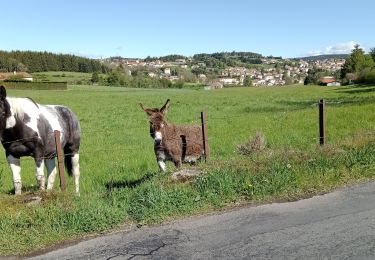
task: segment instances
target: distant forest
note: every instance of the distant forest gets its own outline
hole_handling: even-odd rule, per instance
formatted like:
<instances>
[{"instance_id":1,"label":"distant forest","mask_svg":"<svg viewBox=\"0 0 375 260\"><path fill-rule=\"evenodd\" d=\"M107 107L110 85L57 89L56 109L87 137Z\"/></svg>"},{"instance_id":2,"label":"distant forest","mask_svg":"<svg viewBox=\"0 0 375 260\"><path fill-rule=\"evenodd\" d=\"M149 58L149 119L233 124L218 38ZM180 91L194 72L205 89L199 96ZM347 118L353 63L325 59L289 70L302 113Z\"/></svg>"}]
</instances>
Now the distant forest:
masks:
<instances>
[{"instance_id":1,"label":"distant forest","mask_svg":"<svg viewBox=\"0 0 375 260\"><path fill-rule=\"evenodd\" d=\"M345 59L351 55L348 54L328 54L324 55L311 56L299 58L294 58L294 60L314 61L318 60L331 59Z\"/></svg>"},{"instance_id":2,"label":"distant forest","mask_svg":"<svg viewBox=\"0 0 375 260\"><path fill-rule=\"evenodd\" d=\"M0 51L0 72L26 71L29 72L60 71L85 72L91 73L94 72L99 72L106 73L109 69L97 60L66 54L56 54L48 52L20 51L13 51L9 52L5 51Z\"/></svg>"}]
</instances>

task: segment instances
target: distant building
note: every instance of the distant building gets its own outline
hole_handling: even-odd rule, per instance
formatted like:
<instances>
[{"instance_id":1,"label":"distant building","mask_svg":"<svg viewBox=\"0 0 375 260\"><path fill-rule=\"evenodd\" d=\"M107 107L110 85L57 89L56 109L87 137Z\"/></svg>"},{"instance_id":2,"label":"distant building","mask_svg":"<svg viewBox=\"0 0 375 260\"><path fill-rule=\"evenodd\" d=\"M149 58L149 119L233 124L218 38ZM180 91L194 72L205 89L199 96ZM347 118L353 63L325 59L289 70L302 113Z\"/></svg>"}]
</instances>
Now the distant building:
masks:
<instances>
[{"instance_id":1,"label":"distant building","mask_svg":"<svg viewBox=\"0 0 375 260\"><path fill-rule=\"evenodd\" d=\"M337 81L335 77L330 76L326 76L326 77L321 78L319 81L321 85L328 86L339 86L341 85L339 81Z\"/></svg>"},{"instance_id":2,"label":"distant building","mask_svg":"<svg viewBox=\"0 0 375 260\"><path fill-rule=\"evenodd\" d=\"M8 79L12 77L18 77L24 80L31 81L33 81L33 76L30 74L26 72L19 72L13 71L15 72L6 72L4 73L0 72L0 81L3 81Z\"/></svg>"},{"instance_id":3,"label":"distant building","mask_svg":"<svg viewBox=\"0 0 375 260\"><path fill-rule=\"evenodd\" d=\"M207 81L207 76L204 74L199 74L198 77L198 81L203 83Z\"/></svg>"},{"instance_id":4,"label":"distant building","mask_svg":"<svg viewBox=\"0 0 375 260\"><path fill-rule=\"evenodd\" d=\"M165 74L167 75L171 75L171 69L169 68L165 68L164 71Z\"/></svg>"},{"instance_id":5,"label":"distant building","mask_svg":"<svg viewBox=\"0 0 375 260\"><path fill-rule=\"evenodd\" d=\"M129 58L130 59L126 59L124 63L125 64L129 66L135 66L139 65L140 61L139 59L135 59Z\"/></svg>"},{"instance_id":6,"label":"distant building","mask_svg":"<svg viewBox=\"0 0 375 260\"><path fill-rule=\"evenodd\" d=\"M219 81L224 85L237 85L239 84L239 80L238 80L235 78L220 78Z\"/></svg>"},{"instance_id":7,"label":"distant building","mask_svg":"<svg viewBox=\"0 0 375 260\"><path fill-rule=\"evenodd\" d=\"M223 88L223 84L220 82L215 81L217 82L212 82L210 83L206 86L203 88L206 90L219 89Z\"/></svg>"},{"instance_id":8,"label":"distant building","mask_svg":"<svg viewBox=\"0 0 375 260\"><path fill-rule=\"evenodd\" d=\"M148 76L152 78L156 78L158 75L157 74L153 72L149 72L148 75Z\"/></svg>"}]
</instances>

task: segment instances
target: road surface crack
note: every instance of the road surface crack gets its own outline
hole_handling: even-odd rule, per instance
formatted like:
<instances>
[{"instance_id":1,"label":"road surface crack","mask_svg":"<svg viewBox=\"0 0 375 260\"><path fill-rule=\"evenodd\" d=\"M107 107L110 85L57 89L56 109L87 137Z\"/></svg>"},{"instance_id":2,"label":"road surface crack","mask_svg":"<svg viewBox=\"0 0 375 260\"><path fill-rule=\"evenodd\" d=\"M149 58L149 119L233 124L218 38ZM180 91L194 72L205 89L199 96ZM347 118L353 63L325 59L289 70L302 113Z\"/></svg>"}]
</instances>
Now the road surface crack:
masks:
<instances>
[{"instance_id":1,"label":"road surface crack","mask_svg":"<svg viewBox=\"0 0 375 260\"><path fill-rule=\"evenodd\" d=\"M156 248L152 250L147 253L130 253L126 252L125 254L123 253L117 254L113 256L108 257L107 260L113 259L117 257L122 256L131 255L127 260L133 259L134 257L141 256L149 256L153 254L162 248L163 248L168 245L166 244L163 241L161 245Z\"/></svg>"},{"instance_id":2,"label":"road surface crack","mask_svg":"<svg viewBox=\"0 0 375 260\"><path fill-rule=\"evenodd\" d=\"M132 259L137 256L149 256L156 252L162 248L164 248L167 244L166 245L163 241L162 244L163 245L161 245L155 249L152 250L148 253L131 254L129 255L133 255L127 259L129 260Z\"/></svg>"}]
</instances>

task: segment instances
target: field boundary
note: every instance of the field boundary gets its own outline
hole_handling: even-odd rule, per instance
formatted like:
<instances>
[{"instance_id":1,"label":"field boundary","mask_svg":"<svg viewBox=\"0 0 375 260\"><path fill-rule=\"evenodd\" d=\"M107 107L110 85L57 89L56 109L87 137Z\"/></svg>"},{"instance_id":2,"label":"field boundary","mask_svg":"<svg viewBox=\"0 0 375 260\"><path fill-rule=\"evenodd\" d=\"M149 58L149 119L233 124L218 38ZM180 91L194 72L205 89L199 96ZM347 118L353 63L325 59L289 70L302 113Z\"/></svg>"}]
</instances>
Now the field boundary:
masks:
<instances>
[{"instance_id":1,"label":"field boundary","mask_svg":"<svg viewBox=\"0 0 375 260\"><path fill-rule=\"evenodd\" d=\"M67 84L67 82L8 82L4 81L0 83L0 85L4 85L7 89L24 90L66 90L68 89Z\"/></svg>"}]
</instances>

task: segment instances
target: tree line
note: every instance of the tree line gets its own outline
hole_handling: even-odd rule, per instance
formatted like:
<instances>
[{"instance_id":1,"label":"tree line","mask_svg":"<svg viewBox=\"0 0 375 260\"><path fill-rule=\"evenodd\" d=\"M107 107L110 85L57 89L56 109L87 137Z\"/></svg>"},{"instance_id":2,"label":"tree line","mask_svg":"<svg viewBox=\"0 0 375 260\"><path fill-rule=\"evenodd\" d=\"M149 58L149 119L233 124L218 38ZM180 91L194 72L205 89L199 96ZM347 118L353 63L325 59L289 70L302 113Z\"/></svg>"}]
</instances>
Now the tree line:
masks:
<instances>
[{"instance_id":1,"label":"tree line","mask_svg":"<svg viewBox=\"0 0 375 260\"><path fill-rule=\"evenodd\" d=\"M319 84L322 77L327 76L332 76L339 80L344 84L358 83L362 83L375 84L375 48L370 49L370 53L366 54L363 49L359 47L360 46L356 44L350 55L347 55L344 66L341 70L333 72L321 69L316 69L314 68L309 70L304 82L305 85L312 84Z\"/></svg>"},{"instance_id":2,"label":"tree line","mask_svg":"<svg viewBox=\"0 0 375 260\"><path fill-rule=\"evenodd\" d=\"M99 61L92 59L77 56L68 54L56 54L48 52L20 51L0 51L0 72L26 71L31 73L33 72L56 71L61 71L84 72L89 73L96 72L107 73L109 69Z\"/></svg>"}]
</instances>

